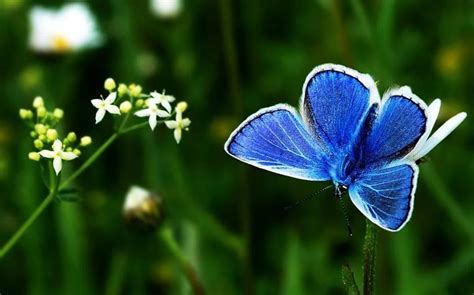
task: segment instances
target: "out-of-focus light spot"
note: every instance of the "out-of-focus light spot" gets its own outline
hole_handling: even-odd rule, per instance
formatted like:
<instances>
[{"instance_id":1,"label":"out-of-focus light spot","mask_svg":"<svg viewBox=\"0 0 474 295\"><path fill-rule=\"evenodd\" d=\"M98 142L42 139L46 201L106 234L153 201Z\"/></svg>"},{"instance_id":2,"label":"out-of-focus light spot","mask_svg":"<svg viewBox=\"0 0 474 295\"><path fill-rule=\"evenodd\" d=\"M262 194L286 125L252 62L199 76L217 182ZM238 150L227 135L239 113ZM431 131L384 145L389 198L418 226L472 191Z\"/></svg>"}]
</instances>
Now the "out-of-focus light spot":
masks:
<instances>
[{"instance_id":1,"label":"out-of-focus light spot","mask_svg":"<svg viewBox=\"0 0 474 295\"><path fill-rule=\"evenodd\" d=\"M180 13L182 9L182 1L180 0L150 0L150 6L153 13L157 16L161 18L172 18L177 17Z\"/></svg>"}]
</instances>

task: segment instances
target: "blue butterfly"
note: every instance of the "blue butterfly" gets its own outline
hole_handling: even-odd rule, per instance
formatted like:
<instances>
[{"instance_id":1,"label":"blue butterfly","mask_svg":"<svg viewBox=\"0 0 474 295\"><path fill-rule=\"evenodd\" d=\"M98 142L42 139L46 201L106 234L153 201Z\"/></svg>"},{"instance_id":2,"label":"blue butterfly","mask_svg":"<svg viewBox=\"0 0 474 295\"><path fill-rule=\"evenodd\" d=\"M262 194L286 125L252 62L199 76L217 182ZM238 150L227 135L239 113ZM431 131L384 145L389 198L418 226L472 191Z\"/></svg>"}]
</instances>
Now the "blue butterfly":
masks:
<instances>
[{"instance_id":1,"label":"blue butterfly","mask_svg":"<svg viewBox=\"0 0 474 295\"><path fill-rule=\"evenodd\" d=\"M372 77L341 65L326 64L315 67L306 78L300 102L300 114L292 106L280 104L260 110L245 120L230 136L225 145L226 153L246 163L279 174L309 181L324 181L331 180L338 192L347 190L354 205L371 221L383 229L390 231L398 231L409 221L413 211L418 174L417 160L424 156L457 127L466 118L466 113L460 113L453 117L429 137L439 112L441 102L438 98L428 106L406 86L390 89L380 98L376 85Z\"/></svg>"}]
</instances>

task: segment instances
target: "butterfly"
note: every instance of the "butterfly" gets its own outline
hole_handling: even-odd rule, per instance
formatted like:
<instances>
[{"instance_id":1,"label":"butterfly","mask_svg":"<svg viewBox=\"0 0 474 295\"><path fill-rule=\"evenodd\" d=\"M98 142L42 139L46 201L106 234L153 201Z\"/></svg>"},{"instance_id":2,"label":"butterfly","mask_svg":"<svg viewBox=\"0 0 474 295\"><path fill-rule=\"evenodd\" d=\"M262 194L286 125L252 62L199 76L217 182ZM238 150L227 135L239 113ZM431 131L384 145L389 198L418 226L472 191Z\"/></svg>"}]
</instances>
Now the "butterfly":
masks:
<instances>
[{"instance_id":1,"label":"butterfly","mask_svg":"<svg viewBox=\"0 0 474 295\"><path fill-rule=\"evenodd\" d=\"M332 181L336 191L340 194L347 191L352 202L371 222L388 231L400 231L410 219L414 206L414 198L419 170L416 162L428 153L457 127L466 117L466 113L462 112L451 118L430 136L440 109L441 101L437 98L429 106L406 86L389 89L381 99L375 83L370 75L360 73L353 69L338 64L324 64L314 68L307 77L303 85L299 113L292 107L286 104L279 104L259 110L244 121L234 130L225 144L225 151L237 159L253 166L286 176L309 181Z\"/></svg>"}]
</instances>

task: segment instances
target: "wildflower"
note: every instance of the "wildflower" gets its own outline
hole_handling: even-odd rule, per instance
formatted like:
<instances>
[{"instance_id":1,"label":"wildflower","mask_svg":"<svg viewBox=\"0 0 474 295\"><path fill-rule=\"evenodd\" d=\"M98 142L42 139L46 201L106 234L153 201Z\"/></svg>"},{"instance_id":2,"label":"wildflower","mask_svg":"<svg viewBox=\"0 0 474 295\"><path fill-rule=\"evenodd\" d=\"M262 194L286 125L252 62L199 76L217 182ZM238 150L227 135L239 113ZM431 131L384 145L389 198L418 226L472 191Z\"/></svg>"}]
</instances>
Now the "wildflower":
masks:
<instances>
[{"instance_id":1,"label":"wildflower","mask_svg":"<svg viewBox=\"0 0 474 295\"><path fill-rule=\"evenodd\" d=\"M78 157L77 155L72 152L68 152L63 150L63 146L62 142L58 139L56 139L53 144L52 146L52 150L43 150L39 152L40 155L45 158L52 158L53 160L53 165L56 175L58 175L62 169L62 160L72 160Z\"/></svg>"},{"instance_id":2,"label":"wildflower","mask_svg":"<svg viewBox=\"0 0 474 295\"><path fill-rule=\"evenodd\" d=\"M108 112L112 114L116 114L120 115L120 111L118 107L112 104L116 100L117 92L113 92L108 95L106 99L95 99L91 100L92 105L98 109L96 113L95 120L96 124L100 122L103 118L104 117L106 112Z\"/></svg>"},{"instance_id":3,"label":"wildflower","mask_svg":"<svg viewBox=\"0 0 474 295\"><path fill-rule=\"evenodd\" d=\"M176 101L175 100L175 98L173 96L161 94L155 91L151 93L150 92L151 97L152 98L148 101L158 105L162 105L170 114L171 111L171 107L170 102Z\"/></svg>"},{"instance_id":4,"label":"wildflower","mask_svg":"<svg viewBox=\"0 0 474 295\"><path fill-rule=\"evenodd\" d=\"M125 101L121 103L119 109L120 107L120 112L123 113L127 113L131 110L133 106L132 105L129 101Z\"/></svg>"},{"instance_id":5,"label":"wildflower","mask_svg":"<svg viewBox=\"0 0 474 295\"><path fill-rule=\"evenodd\" d=\"M153 103L149 103L147 109L145 109L135 112L135 115L139 117L149 117L149 125L153 131L157 124L157 117L166 118L164 117L168 117L171 115L169 113L163 110L160 110L157 105Z\"/></svg>"},{"instance_id":6,"label":"wildflower","mask_svg":"<svg viewBox=\"0 0 474 295\"><path fill-rule=\"evenodd\" d=\"M114 80L111 78L107 78L104 83L104 88L110 92L111 92L116 88L116 84Z\"/></svg>"},{"instance_id":7,"label":"wildflower","mask_svg":"<svg viewBox=\"0 0 474 295\"><path fill-rule=\"evenodd\" d=\"M185 101L182 101L178 103L176 107L176 111L179 112L183 113L186 109L187 109L188 105Z\"/></svg>"},{"instance_id":8,"label":"wildflower","mask_svg":"<svg viewBox=\"0 0 474 295\"><path fill-rule=\"evenodd\" d=\"M183 129L187 131L188 127L191 123L190 119L188 118L182 118L182 112L178 111L177 111L175 120L170 120L165 122L166 126L170 129L174 129L174 137L177 143L179 143L181 139L182 135L182 131Z\"/></svg>"},{"instance_id":9,"label":"wildflower","mask_svg":"<svg viewBox=\"0 0 474 295\"><path fill-rule=\"evenodd\" d=\"M420 139L415 147L405 158L416 161L428 154L431 150L443 140L463 122L467 115L465 112L459 113L452 117L448 120L430 136L432 130L438 116L441 105L441 99L436 99L428 106L428 116L425 135Z\"/></svg>"},{"instance_id":10,"label":"wildflower","mask_svg":"<svg viewBox=\"0 0 474 295\"><path fill-rule=\"evenodd\" d=\"M31 11L29 16L31 29L29 44L32 49L39 52L52 53L64 53L98 45L101 41L101 37L97 29L95 20L88 7L82 3L73 3L64 5L60 10L48 9L36 6Z\"/></svg>"},{"instance_id":11,"label":"wildflower","mask_svg":"<svg viewBox=\"0 0 474 295\"><path fill-rule=\"evenodd\" d=\"M138 186L131 186L127 193L123 209L123 216L128 223L141 229L147 230L151 230L157 227L163 221L163 213L161 200L158 196L143 188Z\"/></svg>"},{"instance_id":12,"label":"wildflower","mask_svg":"<svg viewBox=\"0 0 474 295\"><path fill-rule=\"evenodd\" d=\"M33 107L36 108L44 107L44 101L42 97L40 96L38 96L34 98L33 103Z\"/></svg>"},{"instance_id":13,"label":"wildflower","mask_svg":"<svg viewBox=\"0 0 474 295\"><path fill-rule=\"evenodd\" d=\"M92 142L92 140L90 136L85 136L80 139L80 146L84 146L83 147L90 145Z\"/></svg>"},{"instance_id":14,"label":"wildflower","mask_svg":"<svg viewBox=\"0 0 474 295\"><path fill-rule=\"evenodd\" d=\"M53 112L53 116L57 119L61 119L64 115L64 111L63 110L59 108L55 108Z\"/></svg>"},{"instance_id":15,"label":"wildflower","mask_svg":"<svg viewBox=\"0 0 474 295\"><path fill-rule=\"evenodd\" d=\"M119 95L119 96L123 96L124 95L128 92L128 88L125 84L121 83L120 83L117 90Z\"/></svg>"},{"instance_id":16,"label":"wildflower","mask_svg":"<svg viewBox=\"0 0 474 295\"><path fill-rule=\"evenodd\" d=\"M151 0L150 2L150 6L153 13L157 16L163 18L172 18L177 16L181 12L182 6L182 1L180 0Z\"/></svg>"},{"instance_id":17,"label":"wildflower","mask_svg":"<svg viewBox=\"0 0 474 295\"><path fill-rule=\"evenodd\" d=\"M35 152L31 152L28 154L28 158L31 160L35 161L39 161L41 156L40 155L39 153Z\"/></svg>"},{"instance_id":18,"label":"wildflower","mask_svg":"<svg viewBox=\"0 0 474 295\"><path fill-rule=\"evenodd\" d=\"M141 94L142 90L142 87L139 85L131 84L129 87L130 93L132 96L137 97Z\"/></svg>"}]
</instances>

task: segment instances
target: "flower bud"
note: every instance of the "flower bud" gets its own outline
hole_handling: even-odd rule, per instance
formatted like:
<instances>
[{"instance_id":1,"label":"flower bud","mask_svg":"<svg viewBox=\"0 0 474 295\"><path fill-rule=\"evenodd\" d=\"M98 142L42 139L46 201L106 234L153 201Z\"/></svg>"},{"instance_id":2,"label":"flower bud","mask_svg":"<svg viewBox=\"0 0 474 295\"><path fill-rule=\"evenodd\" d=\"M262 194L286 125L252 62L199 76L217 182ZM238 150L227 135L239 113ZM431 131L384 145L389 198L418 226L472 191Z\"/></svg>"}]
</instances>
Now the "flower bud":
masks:
<instances>
[{"instance_id":1,"label":"flower bud","mask_svg":"<svg viewBox=\"0 0 474 295\"><path fill-rule=\"evenodd\" d=\"M47 140L46 136L43 134L42 134L38 136L38 139L44 142Z\"/></svg>"},{"instance_id":2,"label":"flower bud","mask_svg":"<svg viewBox=\"0 0 474 295\"><path fill-rule=\"evenodd\" d=\"M46 131L46 136L48 140L49 141L51 142L57 139L58 137L58 133L56 129L48 129L47 133Z\"/></svg>"},{"instance_id":3,"label":"flower bud","mask_svg":"<svg viewBox=\"0 0 474 295\"><path fill-rule=\"evenodd\" d=\"M120 112L124 114L128 113L132 109L132 105L129 101L125 101L121 103L119 109L120 107Z\"/></svg>"},{"instance_id":4,"label":"flower bud","mask_svg":"<svg viewBox=\"0 0 474 295\"><path fill-rule=\"evenodd\" d=\"M55 108L53 112L53 116L58 119L59 119L63 118L64 114L64 111L63 110L59 108Z\"/></svg>"},{"instance_id":5,"label":"flower bud","mask_svg":"<svg viewBox=\"0 0 474 295\"><path fill-rule=\"evenodd\" d=\"M116 84L114 80L111 78L107 78L104 83L104 88L110 92L111 92L116 88Z\"/></svg>"},{"instance_id":6,"label":"flower bud","mask_svg":"<svg viewBox=\"0 0 474 295\"><path fill-rule=\"evenodd\" d=\"M145 231L149 231L153 230L159 226L163 220L163 209L161 200L158 196L143 188L136 186L132 186L127 193L123 209L123 214L125 221L132 226Z\"/></svg>"},{"instance_id":7,"label":"flower bud","mask_svg":"<svg viewBox=\"0 0 474 295\"><path fill-rule=\"evenodd\" d=\"M176 107L176 111L183 113L187 108L188 106L188 104L184 101L180 102L179 102Z\"/></svg>"},{"instance_id":8,"label":"flower bud","mask_svg":"<svg viewBox=\"0 0 474 295\"><path fill-rule=\"evenodd\" d=\"M85 136L81 138L80 141L80 145L84 147L90 145L92 142L92 140L90 136Z\"/></svg>"},{"instance_id":9,"label":"flower bud","mask_svg":"<svg viewBox=\"0 0 474 295\"><path fill-rule=\"evenodd\" d=\"M73 148L72 147L68 147L64 150L66 150L66 152L73 152Z\"/></svg>"},{"instance_id":10,"label":"flower bud","mask_svg":"<svg viewBox=\"0 0 474 295\"><path fill-rule=\"evenodd\" d=\"M33 114L31 110L21 109L20 108L19 114L20 118L25 120L27 119L31 119L33 118Z\"/></svg>"},{"instance_id":11,"label":"flower bud","mask_svg":"<svg viewBox=\"0 0 474 295\"><path fill-rule=\"evenodd\" d=\"M77 139L77 137L75 133L73 132L69 132L67 136L67 140L72 143L74 143Z\"/></svg>"},{"instance_id":12,"label":"flower bud","mask_svg":"<svg viewBox=\"0 0 474 295\"><path fill-rule=\"evenodd\" d=\"M78 156L82 155L81 154L81 151L79 149L75 148L74 150L73 148L73 153Z\"/></svg>"},{"instance_id":13,"label":"flower bud","mask_svg":"<svg viewBox=\"0 0 474 295\"><path fill-rule=\"evenodd\" d=\"M46 133L47 131L47 129L45 125L41 124L36 124L35 127L35 131L40 135L42 135Z\"/></svg>"},{"instance_id":14,"label":"flower bud","mask_svg":"<svg viewBox=\"0 0 474 295\"><path fill-rule=\"evenodd\" d=\"M33 103L33 107L35 108L44 107L44 101L42 97L40 96L38 96L34 98Z\"/></svg>"},{"instance_id":15,"label":"flower bud","mask_svg":"<svg viewBox=\"0 0 474 295\"><path fill-rule=\"evenodd\" d=\"M128 88L125 84L121 83L120 83L117 90L119 95L119 96L123 96L124 95L128 92Z\"/></svg>"},{"instance_id":16,"label":"flower bud","mask_svg":"<svg viewBox=\"0 0 474 295\"><path fill-rule=\"evenodd\" d=\"M129 87L130 92L132 96L137 97L141 94L142 90L142 87L139 85L131 84Z\"/></svg>"},{"instance_id":17,"label":"flower bud","mask_svg":"<svg viewBox=\"0 0 474 295\"><path fill-rule=\"evenodd\" d=\"M46 108L42 106L40 107L38 107L37 110L37 116L40 118L42 118L46 116L47 112Z\"/></svg>"},{"instance_id":18,"label":"flower bud","mask_svg":"<svg viewBox=\"0 0 474 295\"><path fill-rule=\"evenodd\" d=\"M145 101L143 99L139 99L135 102L135 106L140 108L144 105Z\"/></svg>"},{"instance_id":19,"label":"flower bud","mask_svg":"<svg viewBox=\"0 0 474 295\"><path fill-rule=\"evenodd\" d=\"M31 130L30 135L32 138L36 138L38 135L36 131L32 131Z\"/></svg>"},{"instance_id":20,"label":"flower bud","mask_svg":"<svg viewBox=\"0 0 474 295\"><path fill-rule=\"evenodd\" d=\"M41 156L40 155L39 153L35 152L31 152L28 154L28 158L31 160L35 161L39 161Z\"/></svg>"},{"instance_id":21,"label":"flower bud","mask_svg":"<svg viewBox=\"0 0 474 295\"><path fill-rule=\"evenodd\" d=\"M35 139L37 140L34 140L33 145L34 143L35 148L40 149L42 149L44 145L43 143L44 142L39 139Z\"/></svg>"}]
</instances>

